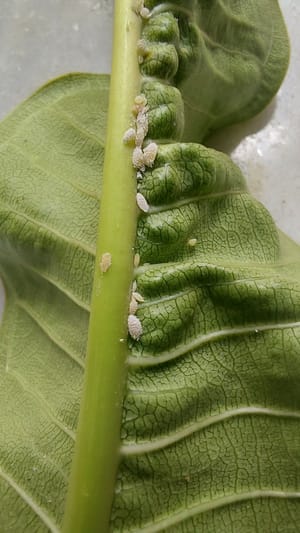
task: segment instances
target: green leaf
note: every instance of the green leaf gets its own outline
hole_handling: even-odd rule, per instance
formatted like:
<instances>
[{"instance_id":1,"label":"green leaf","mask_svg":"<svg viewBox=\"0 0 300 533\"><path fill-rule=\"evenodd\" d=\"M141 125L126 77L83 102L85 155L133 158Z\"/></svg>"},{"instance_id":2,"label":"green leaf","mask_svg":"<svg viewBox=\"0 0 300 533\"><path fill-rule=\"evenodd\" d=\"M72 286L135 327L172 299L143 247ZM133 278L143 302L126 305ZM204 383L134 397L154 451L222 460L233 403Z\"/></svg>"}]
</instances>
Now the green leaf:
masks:
<instances>
[{"instance_id":1,"label":"green leaf","mask_svg":"<svg viewBox=\"0 0 300 533\"><path fill-rule=\"evenodd\" d=\"M153 170L148 172L140 187L150 204L150 212L139 220L138 243L142 264L137 273L137 286L146 301L139 306L138 314L145 331L139 342L132 343L122 431L122 457L112 518L115 531L149 532L168 531L176 532L279 531L284 516L287 523L286 531L297 531L300 518L300 498L298 452L300 443L300 402L299 381L300 303L299 248L280 236L268 212L248 193L241 172L225 155L195 144L174 144L161 147ZM190 239L198 239L194 246L189 245Z\"/></svg>"},{"instance_id":2,"label":"green leaf","mask_svg":"<svg viewBox=\"0 0 300 533\"><path fill-rule=\"evenodd\" d=\"M101 172L109 81L107 76L85 75L70 75L54 81L37 92L0 125L0 166L1 170L0 201L1 276L5 283L7 301L1 332L0 401L1 406L0 423L0 531L56 531L61 521L74 443L81 395L94 261Z\"/></svg>"},{"instance_id":3,"label":"green leaf","mask_svg":"<svg viewBox=\"0 0 300 533\"><path fill-rule=\"evenodd\" d=\"M147 0L147 7L154 8L155 16L145 25L142 35L143 43L141 71L142 75L165 79L178 87L183 97L185 118L184 140L200 142L213 131L233 123L248 119L263 109L273 97L279 88L287 69L289 57L289 42L285 26L277 0L249 0L245 2L233 0L224 1L218 0L176 0L171 3L158 0Z\"/></svg>"},{"instance_id":4,"label":"green leaf","mask_svg":"<svg viewBox=\"0 0 300 533\"><path fill-rule=\"evenodd\" d=\"M108 514L112 532L210 532L297 531L299 520L299 341L300 309L299 248L278 232L268 212L248 194L241 171L224 155L196 144L168 143L180 139L184 129L194 140L227 121L244 119L266 103L278 86L286 66L287 42L276 2L248 3L249 13L243 12L237 26L250 27L246 44L259 51L252 64L260 66L268 42L270 55L279 58L273 69L263 60L263 69L244 85L243 63L238 62L236 83L231 81L220 90L208 75L211 97L226 107L226 121L218 117L208 122L203 116L188 118L180 90L199 94L189 72L197 73L197 62L184 66L184 30L206 26L213 15L218 24L218 37L223 33L222 21L229 20L227 37L235 36L232 11L221 17L225 2L176 3L157 6L153 17L144 24L144 36L153 30L153 63L161 68L139 81L135 55L127 62L140 26L127 26L131 2L116 1L115 56L101 210L101 236L95 249L108 89L108 77L74 74L48 84L0 125L0 243L0 263L8 297L1 333L0 386L1 419L0 448L0 523L3 531L60 531L68 487L69 493L64 529L73 533L106 531ZM151 205L148 214L139 214L136 247L141 256L141 266L133 273L144 300L137 313L144 329L140 341L129 341L128 377L124 402L121 451L117 450L126 347L118 335L126 323L132 264L131 233L135 223L134 176L130 163L131 151L122 144L123 129L130 120L131 96L141 81L149 102L149 137L162 140L154 167L147 171L138 188ZM92 304L86 385L84 392L72 480L68 481L82 392L83 371L91 300ZM99 258L104 251L112 251L112 267L106 275L98 269ZM166 46L170 36L168 20L178 33L178 43L172 50ZM204 19L189 26L184 23L191 13ZM269 19L275 24L277 41L269 38ZM206 53L208 68L215 73L214 59ZM203 106L215 107L203 91ZM174 62L158 56L166 48ZM238 111L234 115L231 104L238 96ZM228 75L226 53L221 66ZM167 35L162 48L159 43L165 30ZM112 511L110 505L112 487L115 494ZM115 465L121 460L115 483ZM259 9L263 3L269 16ZM262 48L256 46L260 33ZM92 280L96 263L93 295ZM233 39L233 48L241 39Z\"/></svg>"}]
</instances>

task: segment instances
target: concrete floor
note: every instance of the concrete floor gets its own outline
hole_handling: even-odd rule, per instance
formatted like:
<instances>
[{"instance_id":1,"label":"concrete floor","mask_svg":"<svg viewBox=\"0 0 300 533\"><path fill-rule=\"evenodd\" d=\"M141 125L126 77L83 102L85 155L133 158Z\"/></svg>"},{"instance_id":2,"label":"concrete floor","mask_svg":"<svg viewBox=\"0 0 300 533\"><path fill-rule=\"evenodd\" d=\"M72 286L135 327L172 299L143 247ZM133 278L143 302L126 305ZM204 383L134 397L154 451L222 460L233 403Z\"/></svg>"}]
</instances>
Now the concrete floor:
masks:
<instances>
[{"instance_id":1,"label":"concrete floor","mask_svg":"<svg viewBox=\"0 0 300 533\"><path fill-rule=\"evenodd\" d=\"M1 0L0 27L0 118L4 117L15 106L41 85L51 78L70 71L110 72L113 0L7 0ZM298 169L300 162L299 136L300 132L300 40L299 36L300 8L300 0L279 0L290 34L292 49L290 68L284 83L275 101L259 116L243 125L235 126L211 139L212 145L228 152L243 169L248 179L249 186L254 195L266 205L281 229L300 242L300 217L298 212L300 203L300 182Z\"/></svg>"}]
</instances>

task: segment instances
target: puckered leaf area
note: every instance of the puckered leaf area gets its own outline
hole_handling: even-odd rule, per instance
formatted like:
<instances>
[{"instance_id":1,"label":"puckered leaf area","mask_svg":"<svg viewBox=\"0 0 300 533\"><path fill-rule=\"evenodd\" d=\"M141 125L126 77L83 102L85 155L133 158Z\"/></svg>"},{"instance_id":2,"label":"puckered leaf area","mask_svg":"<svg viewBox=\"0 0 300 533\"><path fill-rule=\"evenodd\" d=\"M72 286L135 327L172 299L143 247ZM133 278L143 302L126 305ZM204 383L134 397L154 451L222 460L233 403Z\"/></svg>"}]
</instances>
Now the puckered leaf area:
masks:
<instances>
[{"instance_id":1,"label":"puckered leaf area","mask_svg":"<svg viewBox=\"0 0 300 533\"><path fill-rule=\"evenodd\" d=\"M221 127L250 118L264 108L278 90L287 69L289 56L289 42L285 26L277 0L175 0L171 2L158 0L145 0L145 4L152 10L152 17L144 26L140 51L142 60L141 71L144 76L168 79L171 84L178 87L183 97L185 117L184 140L200 142L213 131Z\"/></svg>"},{"instance_id":2,"label":"puckered leaf area","mask_svg":"<svg viewBox=\"0 0 300 533\"><path fill-rule=\"evenodd\" d=\"M113 518L116 531L210 532L297 531L300 517L299 455L300 435L300 309L299 250L285 237L280 236L268 212L248 193L240 170L224 155L196 144L176 144L161 147L155 166L146 176L139 188L151 205L150 212L140 218L137 245L144 263L137 271L137 287L145 300L137 312L145 330L139 342L132 342L122 433L122 455Z\"/></svg>"}]
</instances>

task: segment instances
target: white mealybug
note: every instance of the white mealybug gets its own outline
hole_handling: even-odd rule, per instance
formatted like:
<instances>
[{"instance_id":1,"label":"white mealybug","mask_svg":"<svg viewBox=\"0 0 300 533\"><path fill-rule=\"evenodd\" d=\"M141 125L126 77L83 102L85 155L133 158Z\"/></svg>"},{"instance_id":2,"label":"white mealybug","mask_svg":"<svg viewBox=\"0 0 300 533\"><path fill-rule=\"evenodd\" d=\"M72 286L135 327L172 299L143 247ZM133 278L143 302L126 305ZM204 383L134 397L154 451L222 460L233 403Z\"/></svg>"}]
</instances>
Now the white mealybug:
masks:
<instances>
[{"instance_id":1,"label":"white mealybug","mask_svg":"<svg viewBox=\"0 0 300 533\"><path fill-rule=\"evenodd\" d=\"M139 293L135 291L133 291L132 294L132 298L133 298L139 303L141 303L145 301L142 295Z\"/></svg>"},{"instance_id":2,"label":"white mealybug","mask_svg":"<svg viewBox=\"0 0 300 533\"><path fill-rule=\"evenodd\" d=\"M197 240L196 238L192 238L188 240L188 245L192 247L193 247L197 244Z\"/></svg>"},{"instance_id":3,"label":"white mealybug","mask_svg":"<svg viewBox=\"0 0 300 533\"><path fill-rule=\"evenodd\" d=\"M158 151L158 147L156 143L153 142L151 143L145 147L143 152L144 154L144 164L149 167L152 167L154 163Z\"/></svg>"},{"instance_id":4,"label":"white mealybug","mask_svg":"<svg viewBox=\"0 0 300 533\"><path fill-rule=\"evenodd\" d=\"M149 211L149 205L145 198L141 193L137 193L136 196L136 201L139 208L141 210L146 213Z\"/></svg>"},{"instance_id":5,"label":"white mealybug","mask_svg":"<svg viewBox=\"0 0 300 533\"><path fill-rule=\"evenodd\" d=\"M146 108L141 111L138 114L136 121L136 125L137 129L136 134L136 146L141 146L148 132L148 118Z\"/></svg>"},{"instance_id":6,"label":"white mealybug","mask_svg":"<svg viewBox=\"0 0 300 533\"><path fill-rule=\"evenodd\" d=\"M139 340L140 336L142 335L143 331L142 325L140 321L135 315L129 314L128 319L128 331L130 336L135 340Z\"/></svg>"},{"instance_id":7,"label":"white mealybug","mask_svg":"<svg viewBox=\"0 0 300 533\"><path fill-rule=\"evenodd\" d=\"M137 268L139 267L140 261L140 254L138 253L137 252L134 256L134 267Z\"/></svg>"},{"instance_id":8,"label":"white mealybug","mask_svg":"<svg viewBox=\"0 0 300 533\"><path fill-rule=\"evenodd\" d=\"M139 63L142 64L144 60L144 58L148 56L149 52L146 41L144 39L140 39L137 44L138 58Z\"/></svg>"},{"instance_id":9,"label":"white mealybug","mask_svg":"<svg viewBox=\"0 0 300 533\"><path fill-rule=\"evenodd\" d=\"M112 259L111 254L108 252L102 254L100 262L100 268L103 273L107 272L107 270L111 267Z\"/></svg>"},{"instance_id":10,"label":"white mealybug","mask_svg":"<svg viewBox=\"0 0 300 533\"><path fill-rule=\"evenodd\" d=\"M136 132L134 128L130 128L124 133L123 140L124 144L134 144L136 139Z\"/></svg>"},{"instance_id":11,"label":"white mealybug","mask_svg":"<svg viewBox=\"0 0 300 533\"><path fill-rule=\"evenodd\" d=\"M137 44L137 48L139 55L147 55L148 53L148 49L146 41L144 39L140 39Z\"/></svg>"},{"instance_id":12,"label":"white mealybug","mask_svg":"<svg viewBox=\"0 0 300 533\"><path fill-rule=\"evenodd\" d=\"M140 147L136 147L133 151L132 157L132 161L134 168L144 171L145 170L144 155L144 154L141 148Z\"/></svg>"},{"instance_id":13,"label":"white mealybug","mask_svg":"<svg viewBox=\"0 0 300 533\"><path fill-rule=\"evenodd\" d=\"M143 128L145 132L145 135L148 131L148 118L147 113L148 107L138 113L136 121L137 128Z\"/></svg>"},{"instance_id":14,"label":"white mealybug","mask_svg":"<svg viewBox=\"0 0 300 533\"><path fill-rule=\"evenodd\" d=\"M144 139L146 135L145 131L143 127L138 127L136 133L135 142L137 147L141 147L143 143Z\"/></svg>"},{"instance_id":15,"label":"white mealybug","mask_svg":"<svg viewBox=\"0 0 300 533\"><path fill-rule=\"evenodd\" d=\"M129 307L129 311L130 315L135 315L138 308L138 304L137 300L133 297L132 296Z\"/></svg>"},{"instance_id":16,"label":"white mealybug","mask_svg":"<svg viewBox=\"0 0 300 533\"><path fill-rule=\"evenodd\" d=\"M140 94L135 97L133 111L137 116L138 114L138 113L144 110L147 110L147 100L145 95L144 94Z\"/></svg>"},{"instance_id":17,"label":"white mealybug","mask_svg":"<svg viewBox=\"0 0 300 533\"><path fill-rule=\"evenodd\" d=\"M136 280L134 280L132 286L132 290L133 292L136 291L137 287L137 283Z\"/></svg>"},{"instance_id":18,"label":"white mealybug","mask_svg":"<svg viewBox=\"0 0 300 533\"><path fill-rule=\"evenodd\" d=\"M142 172L138 171L136 177L138 181L139 181L143 180L143 176Z\"/></svg>"},{"instance_id":19,"label":"white mealybug","mask_svg":"<svg viewBox=\"0 0 300 533\"><path fill-rule=\"evenodd\" d=\"M143 19L147 19L150 18L150 10L148 8L144 7L142 7L140 11L140 15Z\"/></svg>"}]
</instances>

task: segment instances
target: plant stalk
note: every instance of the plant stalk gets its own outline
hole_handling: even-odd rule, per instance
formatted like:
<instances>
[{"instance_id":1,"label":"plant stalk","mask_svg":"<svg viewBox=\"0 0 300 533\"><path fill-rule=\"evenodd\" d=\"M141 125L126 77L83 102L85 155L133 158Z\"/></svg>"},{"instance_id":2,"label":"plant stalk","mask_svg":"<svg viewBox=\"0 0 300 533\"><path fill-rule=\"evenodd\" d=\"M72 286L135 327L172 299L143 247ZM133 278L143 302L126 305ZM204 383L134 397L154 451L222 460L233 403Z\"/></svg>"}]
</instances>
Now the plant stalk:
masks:
<instances>
[{"instance_id":1,"label":"plant stalk","mask_svg":"<svg viewBox=\"0 0 300 533\"><path fill-rule=\"evenodd\" d=\"M124 145L122 138L131 121L133 101L140 89L140 77L137 56L137 43L141 29L141 21L133 9L133 0L115 0L113 59L103 182L102 188L95 272L91 308L85 378L75 449L63 526L63 533L103 533L108 532L119 458L121 417L126 374L127 342L127 321L130 291L133 273L133 249L135 241L137 216L136 199L136 181L131 159L133 150ZM102 272L99 265L103 253L111 253L112 263L107 272Z\"/></svg>"}]
</instances>

